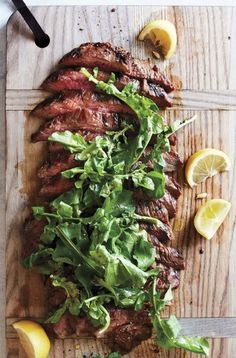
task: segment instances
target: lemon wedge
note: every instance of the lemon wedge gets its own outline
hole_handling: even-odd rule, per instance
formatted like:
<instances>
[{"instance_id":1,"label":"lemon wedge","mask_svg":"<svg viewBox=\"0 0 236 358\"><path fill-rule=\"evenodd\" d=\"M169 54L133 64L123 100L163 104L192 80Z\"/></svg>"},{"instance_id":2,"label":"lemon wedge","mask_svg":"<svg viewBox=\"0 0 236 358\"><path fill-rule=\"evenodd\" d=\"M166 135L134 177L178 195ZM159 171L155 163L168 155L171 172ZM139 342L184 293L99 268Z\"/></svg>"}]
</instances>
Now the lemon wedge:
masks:
<instances>
[{"instance_id":1,"label":"lemon wedge","mask_svg":"<svg viewBox=\"0 0 236 358\"><path fill-rule=\"evenodd\" d=\"M225 200L221 199L213 199L208 201L199 208L195 216L194 221L194 226L198 233L207 239L210 240L214 235L220 226L223 222L229 211L231 206L231 203Z\"/></svg>"},{"instance_id":2,"label":"lemon wedge","mask_svg":"<svg viewBox=\"0 0 236 358\"><path fill-rule=\"evenodd\" d=\"M188 160L186 165L185 172L186 179L189 185L192 187L202 182L208 178L211 177L220 172L230 170L230 160L228 156L222 151L215 149L210 148L206 148L198 151L191 156Z\"/></svg>"},{"instance_id":3,"label":"lemon wedge","mask_svg":"<svg viewBox=\"0 0 236 358\"><path fill-rule=\"evenodd\" d=\"M143 41L148 39L156 46L158 51L153 52L157 52L166 59L169 59L174 53L176 48L177 42L177 36L175 27L170 21L166 20L156 20L149 23L143 28L138 37L138 40Z\"/></svg>"},{"instance_id":4,"label":"lemon wedge","mask_svg":"<svg viewBox=\"0 0 236 358\"><path fill-rule=\"evenodd\" d=\"M27 320L24 320L13 323L14 330L15 328L18 335L21 343L26 353L29 358L47 358L50 350L50 342L48 337L44 329L37 323L32 321Z\"/></svg>"}]
</instances>

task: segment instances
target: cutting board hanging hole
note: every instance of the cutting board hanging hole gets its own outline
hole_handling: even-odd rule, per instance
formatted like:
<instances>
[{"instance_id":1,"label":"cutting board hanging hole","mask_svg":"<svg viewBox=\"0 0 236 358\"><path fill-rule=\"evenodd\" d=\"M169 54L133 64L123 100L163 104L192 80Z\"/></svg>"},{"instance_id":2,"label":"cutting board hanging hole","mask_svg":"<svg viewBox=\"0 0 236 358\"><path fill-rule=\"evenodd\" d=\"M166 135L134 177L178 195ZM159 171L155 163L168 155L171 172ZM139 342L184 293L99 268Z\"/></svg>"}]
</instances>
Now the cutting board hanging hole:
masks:
<instances>
[{"instance_id":1,"label":"cutting board hanging hole","mask_svg":"<svg viewBox=\"0 0 236 358\"><path fill-rule=\"evenodd\" d=\"M43 48L47 47L49 45L50 41L50 38L46 33L42 38L38 39L39 38L35 38L35 43L38 47Z\"/></svg>"}]
</instances>

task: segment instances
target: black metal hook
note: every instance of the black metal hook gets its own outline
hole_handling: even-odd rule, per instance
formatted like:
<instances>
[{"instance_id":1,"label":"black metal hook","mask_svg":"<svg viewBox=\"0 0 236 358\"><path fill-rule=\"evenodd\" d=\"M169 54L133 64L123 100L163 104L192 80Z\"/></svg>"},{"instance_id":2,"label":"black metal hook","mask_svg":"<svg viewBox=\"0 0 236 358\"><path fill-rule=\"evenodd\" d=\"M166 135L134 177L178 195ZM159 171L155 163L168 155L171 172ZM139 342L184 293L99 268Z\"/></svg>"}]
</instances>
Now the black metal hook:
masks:
<instances>
[{"instance_id":1,"label":"black metal hook","mask_svg":"<svg viewBox=\"0 0 236 358\"><path fill-rule=\"evenodd\" d=\"M36 45L41 48L44 48L48 46L50 42L50 38L43 30L31 12L26 5L23 0L12 0L17 9L24 19L32 31L34 35Z\"/></svg>"}]
</instances>

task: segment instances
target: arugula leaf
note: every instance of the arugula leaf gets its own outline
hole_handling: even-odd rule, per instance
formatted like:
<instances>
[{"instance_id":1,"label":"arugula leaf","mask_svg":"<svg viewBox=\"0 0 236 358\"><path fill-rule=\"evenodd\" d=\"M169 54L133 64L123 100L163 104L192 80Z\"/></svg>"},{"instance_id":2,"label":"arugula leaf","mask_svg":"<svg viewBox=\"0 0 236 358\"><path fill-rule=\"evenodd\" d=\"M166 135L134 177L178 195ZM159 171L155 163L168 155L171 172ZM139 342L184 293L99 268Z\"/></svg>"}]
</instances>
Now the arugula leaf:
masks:
<instances>
[{"instance_id":1,"label":"arugula leaf","mask_svg":"<svg viewBox=\"0 0 236 358\"><path fill-rule=\"evenodd\" d=\"M115 87L113 83L106 83L102 81L98 81L91 73L84 68L81 68L80 72L81 71L88 79L96 84L98 88L104 91L108 94L113 95L121 100L127 104L136 114L139 119L140 123L140 127L138 135L136 137L129 141L129 145L126 149L127 154L126 159L126 165L127 169L131 167L141 156L146 148L153 134L158 134L163 132L167 127L164 123L162 116L159 114L159 110L155 103L151 100L138 94L137 94L135 86L133 84L129 84L120 91Z\"/></svg>"},{"instance_id":2,"label":"arugula leaf","mask_svg":"<svg viewBox=\"0 0 236 358\"><path fill-rule=\"evenodd\" d=\"M59 143L63 145L65 149L69 150L72 153L77 153L82 151L87 148L87 144L84 138L79 134L78 133L74 134L72 132L68 131L63 131L65 132L54 132L48 139L49 141L53 141Z\"/></svg>"},{"instance_id":3,"label":"arugula leaf","mask_svg":"<svg viewBox=\"0 0 236 358\"><path fill-rule=\"evenodd\" d=\"M165 349L169 349L177 347L196 353L207 355L209 354L209 345L206 339L199 337L191 337L179 336L180 330L181 332L181 327L177 319L174 315L171 315L169 319L161 319L160 314L161 310L164 308L166 303L172 299L171 289L169 288L162 299L160 293L156 291L156 279L154 279L153 286L149 292L150 300L153 304L153 308L151 311L151 317L154 329L156 333L156 338L155 340L158 345Z\"/></svg>"},{"instance_id":4,"label":"arugula leaf","mask_svg":"<svg viewBox=\"0 0 236 358\"><path fill-rule=\"evenodd\" d=\"M110 295L98 295L100 296L95 296L88 299L83 302L83 308L92 322L94 326L100 327L99 334L101 334L105 332L108 328L110 324L110 317L109 313L106 309L103 304L109 302L110 302L111 298Z\"/></svg>"},{"instance_id":5,"label":"arugula leaf","mask_svg":"<svg viewBox=\"0 0 236 358\"><path fill-rule=\"evenodd\" d=\"M66 296L67 297L64 303L60 305L60 307L53 312L50 313L45 323L57 323L63 315L67 310L73 315L78 316L80 312L82 305L82 304L79 299L79 291L75 283L71 281L69 281L65 278L63 277L55 276L51 275L50 277L53 286L61 288L65 290Z\"/></svg>"}]
</instances>

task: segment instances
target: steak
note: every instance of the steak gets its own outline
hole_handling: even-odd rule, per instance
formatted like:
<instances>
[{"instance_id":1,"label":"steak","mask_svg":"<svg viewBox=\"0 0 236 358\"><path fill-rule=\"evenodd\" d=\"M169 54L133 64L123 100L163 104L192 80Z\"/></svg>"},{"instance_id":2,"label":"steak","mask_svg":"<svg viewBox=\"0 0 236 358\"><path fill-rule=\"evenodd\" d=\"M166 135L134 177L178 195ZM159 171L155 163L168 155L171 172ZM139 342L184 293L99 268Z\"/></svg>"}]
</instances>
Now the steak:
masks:
<instances>
[{"instance_id":1,"label":"steak","mask_svg":"<svg viewBox=\"0 0 236 358\"><path fill-rule=\"evenodd\" d=\"M84 43L79 47L74 49L63 57L59 62L61 65L72 66L83 66L91 68L98 67L103 70L121 73L137 79L147 79L148 81L159 85L168 93L174 90L174 86L165 75L161 72L159 68L148 60L142 60L134 59L128 51L120 47L112 47L110 43L101 43Z\"/></svg>"},{"instance_id":2,"label":"steak","mask_svg":"<svg viewBox=\"0 0 236 358\"><path fill-rule=\"evenodd\" d=\"M59 176L54 177L46 180L43 184L39 192L39 196L46 198L53 198L60 195L65 192L73 188L74 186L74 181L72 180L66 179L59 175Z\"/></svg>"},{"instance_id":3,"label":"steak","mask_svg":"<svg viewBox=\"0 0 236 358\"><path fill-rule=\"evenodd\" d=\"M161 270L158 277L157 282L157 289L161 290L165 290L168 289L169 285L170 285L172 289L174 289L178 288L180 280L180 278L179 271L172 268L173 267L168 268L166 267L162 264L158 264L158 266L160 269Z\"/></svg>"},{"instance_id":4,"label":"steak","mask_svg":"<svg viewBox=\"0 0 236 358\"><path fill-rule=\"evenodd\" d=\"M180 157L178 153L173 149L170 150L172 151L163 153L163 158L165 162L165 172L173 172L183 167L183 162Z\"/></svg>"},{"instance_id":5,"label":"steak","mask_svg":"<svg viewBox=\"0 0 236 358\"><path fill-rule=\"evenodd\" d=\"M31 113L34 116L48 118L53 118L59 115L68 113L72 113L79 110L88 108L94 111L98 111L104 113L113 113L134 114L130 107L123 103L119 100L115 98L105 94L96 92L80 91L68 91L66 92L57 93L47 98L36 106Z\"/></svg>"},{"instance_id":6,"label":"steak","mask_svg":"<svg viewBox=\"0 0 236 358\"><path fill-rule=\"evenodd\" d=\"M72 113L67 113L57 116L51 120L49 120L42 124L36 133L32 137L32 142L42 141L46 141L50 135L51 135L55 132L62 132L66 130L70 130L72 132L85 131L90 131L94 133L103 134L107 131L112 131L116 130L121 129L121 124L124 122L136 124L136 122L133 116L126 114L97 112L99 111L92 110L85 108L80 108Z\"/></svg>"},{"instance_id":7,"label":"steak","mask_svg":"<svg viewBox=\"0 0 236 358\"><path fill-rule=\"evenodd\" d=\"M156 248L156 263L164 265L166 267L172 268L176 270L183 270L185 267L184 259L183 257L178 250L172 247L166 246L161 243L156 236L150 235L149 238L150 240Z\"/></svg>"},{"instance_id":8,"label":"steak","mask_svg":"<svg viewBox=\"0 0 236 358\"><path fill-rule=\"evenodd\" d=\"M137 346L144 340L151 338L152 334L152 328L150 324L146 325L139 321L139 323L130 323L117 327L113 332L109 332L107 335L109 339L107 344L113 351L117 351L122 354L126 354L133 350Z\"/></svg>"},{"instance_id":9,"label":"steak","mask_svg":"<svg viewBox=\"0 0 236 358\"><path fill-rule=\"evenodd\" d=\"M38 172L38 176L41 178L51 177L60 174L62 171L70 169L79 165L79 162L75 158L75 154L72 154L65 150L59 145L59 149L56 151L53 150L49 158L41 167ZM173 194L176 199L181 192L178 184L175 180L174 184L169 178L168 190ZM176 164L176 170L179 165L178 161L174 159L176 161L171 166L171 170ZM164 172L168 172L170 169L170 164L166 164L168 165L164 168ZM164 159L166 156L169 157L169 153L165 153L163 155ZM140 200L140 204L142 207L142 203ZM162 207L163 209L163 204ZM149 215L152 216L154 215Z\"/></svg>"},{"instance_id":10,"label":"steak","mask_svg":"<svg viewBox=\"0 0 236 358\"><path fill-rule=\"evenodd\" d=\"M70 152L63 150L57 153L52 153L49 158L40 168L38 172L38 177L42 179L51 177L59 175L62 171L75 167L79 165L79 162L75 159L75 155L70 153Z\"/></svg>"},{"instance_id":11,"label":"steak","mask_svg":"<svg viewBox=\"0 0 236 358\"><path fill-rule=\"evenodd\" d=\"M177 198L181 193L180 189L176 186L174 187L174 183L172 188L170 189L170 185L167 185L167 186L168 190L167 189L166 188L165 193L163 197L159 199L155 199L151 198L141 189L136 189L134 192L134 197L137 202L142 201L150 201L154 202L155 205L160 205L165 207L168 212L168 214L169 218L173 218L176 214L177 206ZM174 182L174 178L169 177L169 181L173 179L173 184ZM170 190L174 193L174 197L169 191L167 191Z\"/></svg>"},{"instance_id":12,"label":"steak","mask_svg":"<svg viewBox=\"0 0 236 358\"><path fill-rule=\"evenodd\" d=\"M23 259L30 255L35 251L38 249L39 241L39 239L44 230L44 226L46 225L47 221L48 220L39 220L35 218L31 215L26 221L24 227L24 243L23 248L22 259Z\"/></svg>"},{"instance_id":13,"label":"steak","mask_svg":"<svg viewBox=\"0 0 236 358\"><path fill-rule=\"evenodd\" d=\"M145 222L140 222L139 224L140 228L146 230L148 234L149 234L152 236L156 236L160 242L166 244L173 240L174 237L171 225L168 223L162 223L160 226L158 225L153 224Z\"/></svg>"},{"instance_id":14,"label":"steak","mask_svg":"<svg viewBox=\"0 0 236 358\"><path fill-rule=\"evenodd\" d=\"M80 68L66 68L57 71L53 73L43 82L42 87L46 90L57 92L68 90L76 90L97 91L96 85L93 82L89 81L87 77L80 72ZM163 109L172 105L171 100L166 93L163 88L156 84L148 82L146 79L135 79L128 76L120 74L116 76L116 80L114 84L120 91L128 84L133 83L137 89L140 95L142 95L151 99L157 104L157 106ZM107 82L110 77L110 72L99 71L97 78L100 81ZM92 74L92 69L86 69Z\"/></svg>"}]
</instances>

